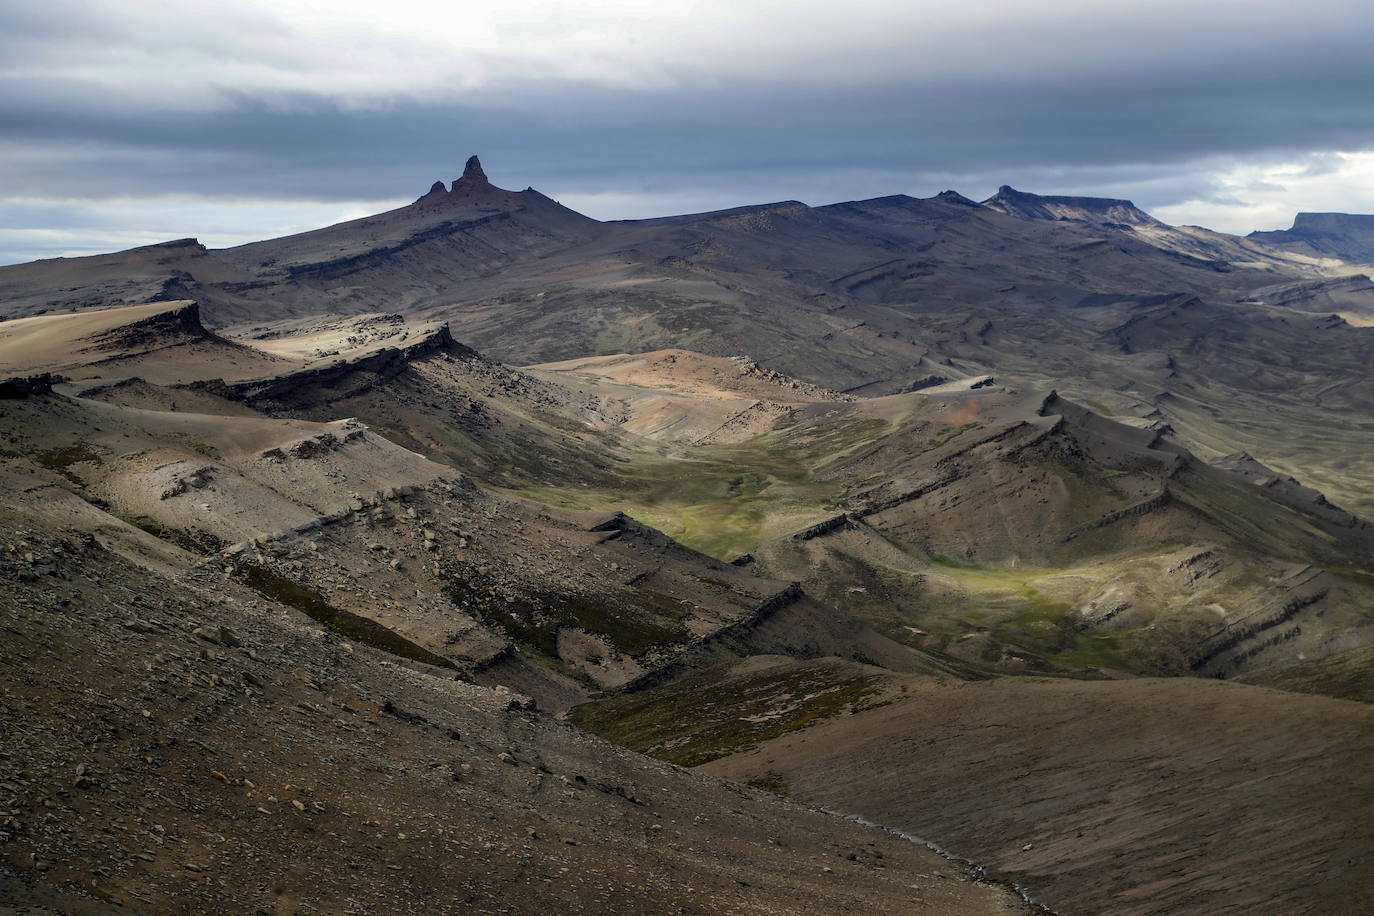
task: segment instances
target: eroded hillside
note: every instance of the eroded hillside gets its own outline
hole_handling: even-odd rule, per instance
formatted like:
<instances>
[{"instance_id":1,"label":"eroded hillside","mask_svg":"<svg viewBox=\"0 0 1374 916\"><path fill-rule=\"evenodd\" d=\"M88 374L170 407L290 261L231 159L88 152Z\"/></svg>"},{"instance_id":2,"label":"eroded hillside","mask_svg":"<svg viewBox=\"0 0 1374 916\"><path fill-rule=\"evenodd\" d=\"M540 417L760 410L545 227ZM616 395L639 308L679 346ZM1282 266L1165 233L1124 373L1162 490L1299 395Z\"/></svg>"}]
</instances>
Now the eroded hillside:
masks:
<instances>
[{"instance_id":1,"label":"eroded hillside","mask_svg":"<svg viewBox=\"0 0 1374 916\"><path fill-rule=\"evenodd\" d=\"M591 221L538 193L492 187L474 157L459 180L390 213L216 253L190 242L0 270L0 359L0 610L0 715L4 715L0 895L50 912L185 909L542 912L556 896L571 911L1020 913L1047 904L1064 913L1212 913L1219 899L1240 910L1363 912L1361 864L1369 847L1363 771L1374 644L1374 532L1367 520L1371 284L1327 251L1164 225L1123 200L1041 197L1006 188L981 205L951 192L813 207L794 202L622 224ZM909 836L865 828L839 815L860 816Z\"/></svg>"}]
</instances>

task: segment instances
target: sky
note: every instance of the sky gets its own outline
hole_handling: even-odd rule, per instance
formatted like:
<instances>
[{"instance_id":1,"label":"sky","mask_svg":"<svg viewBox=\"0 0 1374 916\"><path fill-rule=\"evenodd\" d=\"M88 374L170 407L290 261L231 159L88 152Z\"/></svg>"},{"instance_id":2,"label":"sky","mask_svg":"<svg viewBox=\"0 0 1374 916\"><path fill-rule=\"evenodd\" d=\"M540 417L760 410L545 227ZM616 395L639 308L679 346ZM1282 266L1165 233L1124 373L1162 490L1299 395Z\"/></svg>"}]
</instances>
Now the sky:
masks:
<instances>
[{"instance_id":1,"label":"sky","mask_svg":"<svg viewBox=\"0 0 1374 916\"><path fill-rule=\"evenodd\" d=\"M192 235L215 247L299 231L410 202L436 180L457 178L468 155L478 153L495 184L518 189L530 185L598 219L638 218L789 199L815 204L898 193L927 196L949 188L982 200L1004 184L1039 193L1128 197L1163 220L1236 232L1287 227L1298 210L1374 212L1374 4L1366 0L960 0L503 0L499 2L310 0L7 0L0 9L0 263L100 252Z\"/></svg>"}]
</instances>

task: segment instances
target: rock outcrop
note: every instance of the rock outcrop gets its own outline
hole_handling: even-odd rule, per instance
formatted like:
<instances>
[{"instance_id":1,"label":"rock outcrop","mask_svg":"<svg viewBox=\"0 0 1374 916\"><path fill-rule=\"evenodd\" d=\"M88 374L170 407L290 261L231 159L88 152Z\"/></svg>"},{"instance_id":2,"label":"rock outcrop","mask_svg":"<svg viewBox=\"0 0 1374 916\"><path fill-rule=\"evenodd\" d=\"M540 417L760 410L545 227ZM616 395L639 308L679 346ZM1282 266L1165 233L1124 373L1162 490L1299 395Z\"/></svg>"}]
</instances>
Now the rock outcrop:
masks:
<instances>
[{"instance_id":1,"label":"rock outcrop","mask_svg":"<svg viewBox=\"0 0 1374 916\"><path fill-rule=\"evenodd\" d=\"M26 377L22 376L0 379L0 400L8 400L21 399L33 396L48 394L52 392L53 378L51 374L45 373Z\"/></svg>"},{"instance_id":2,"label":"rock outcrop","mask_svg":"<svg viewBox=\"0 0 1374 916\"><path fill-rule=\"evenodd\" d=\"M475 198L484 202L489 199L493 202L510 203L518 199L514 193L494 186L485 174L478 156L472 155L466 161L463 173L448 189L442 181L435 181L429 191L415 201L413 206L449 205L456 203L471 203ZM522 194L538 193L530 189Z\"/></svg>"},{"instance_id":3,"label":"rock outcrop","mask_svg":"<svg viewBox=\"0 0 1374 916\"><path fill-rule=\"evenodd\" d=\"M489 186L490 183L482 167L478 155L473 155L466 161L463 174L454 184L453 191L457 191L460 184L473 187Z\"/></svg>"},{"instance_id":4,"label":"rock outcrop","mask_svg":"<svg viewBox=\"0 0 1374 916\"><path fill-rule=\"evenodd\" d=\"M1293 227L1287 230L1259 231L1251 233L1248 238L1268 245L1299 250L1361 263L1374 263L1374 215L1362 214L1301 212L1296 215Z\"/></svg>"},{"instance_id":5,"label":"rock outcrop","mask_svg":"<svg viewBox=\"0 0 1374 916\"><path fill-rule=\"evenodd\" d=\"M982 202L982 206L1025 219L1050 220L1073 220L1122 226L1162 226L1159 222L1129 200L1091 197L1057 196L1044 196L1019 191L1004 184L994 196Z\"/></svg>"}]
</instances>

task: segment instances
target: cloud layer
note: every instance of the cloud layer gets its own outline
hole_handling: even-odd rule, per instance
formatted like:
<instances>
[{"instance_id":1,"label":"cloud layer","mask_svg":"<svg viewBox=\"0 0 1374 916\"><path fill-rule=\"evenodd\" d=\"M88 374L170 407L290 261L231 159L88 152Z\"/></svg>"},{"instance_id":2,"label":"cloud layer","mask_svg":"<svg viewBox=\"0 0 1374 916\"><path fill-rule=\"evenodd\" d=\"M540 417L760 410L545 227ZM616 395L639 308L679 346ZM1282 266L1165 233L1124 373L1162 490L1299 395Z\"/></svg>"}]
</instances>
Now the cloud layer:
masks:
<instances>
[{"instance_id":1,"label":"cloud layer","mask_svg":"<svg viewBox=\"0 0 1374 916\"><path fill-rule=\"evenodd\" d=\"M467 154L479 151L496 183L539 188L600 218L637 217L787 197L814 203L899 192L927 195L951 186L980 197L1006 182L1038 192L1129 196L1165 218L1235 231L1283 226L1297 209L1374 210L1369 150L1374 150L1374 62L1362 39L1374 31L1374 5L1350 0L1160 0L1103 4L1081 0L969 0L959 5L891 0L683 2L519 0L499 4L283 0L206 5L165 0L12 0L0 23L0 262L89 251L191 234L222 245L317 224L416 197L436 178L453 178Z\"/></svg>"}]
</instances>

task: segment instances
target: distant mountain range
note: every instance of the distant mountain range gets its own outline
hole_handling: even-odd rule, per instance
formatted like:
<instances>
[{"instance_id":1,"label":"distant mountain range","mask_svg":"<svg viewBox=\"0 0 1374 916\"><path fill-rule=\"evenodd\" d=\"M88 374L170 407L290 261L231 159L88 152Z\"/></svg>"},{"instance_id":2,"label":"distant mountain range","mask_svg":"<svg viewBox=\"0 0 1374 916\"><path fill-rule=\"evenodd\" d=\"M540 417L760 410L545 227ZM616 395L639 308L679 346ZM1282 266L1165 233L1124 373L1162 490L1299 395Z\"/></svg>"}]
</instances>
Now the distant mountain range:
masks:
<instances>
[{"instance_id":1,"label":"distant mountain range","mask_svg":"<svg viewBox=\"0 0 1374 916\"><path fill-rule=\"evenodd\" d=\"M450 322L457 337L496 358L518 364L676 347L722 356L746 355L782 372L839 390L869 395L901 390L924 378L990 374L1058 388L1121 416L1168 425L1185 443L1209 456L1244 449L1355 507L1373 510L1374 455L1363 445L1374 404L1374 330L1374 293L1354 242L1373 217L1306 216L1281 240L1266 232L1246 238L1161 223L1125 200L1039 196L1004 187L981 205L951 191L923 200L902 195L814 207L793 201L647 220L598 223L531 189L514 193L491 185L475 156L449 188L440 183L407 207L301 234L214 251L189 238L108 255L42 261L0 269L0 311L9 316L166 299L194 299L211 326L251 327L316 315L385 311Z\"/></svg>"}]
</instances>

